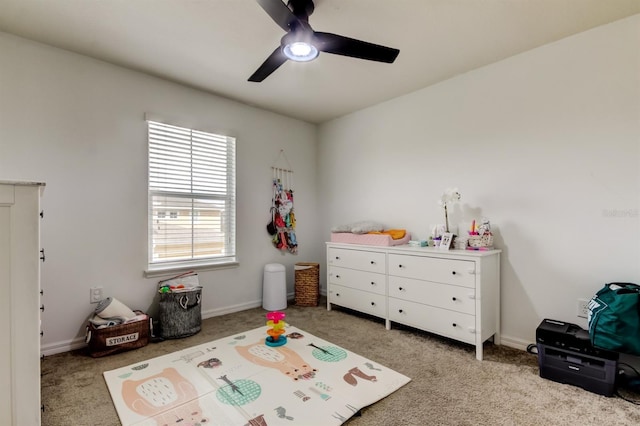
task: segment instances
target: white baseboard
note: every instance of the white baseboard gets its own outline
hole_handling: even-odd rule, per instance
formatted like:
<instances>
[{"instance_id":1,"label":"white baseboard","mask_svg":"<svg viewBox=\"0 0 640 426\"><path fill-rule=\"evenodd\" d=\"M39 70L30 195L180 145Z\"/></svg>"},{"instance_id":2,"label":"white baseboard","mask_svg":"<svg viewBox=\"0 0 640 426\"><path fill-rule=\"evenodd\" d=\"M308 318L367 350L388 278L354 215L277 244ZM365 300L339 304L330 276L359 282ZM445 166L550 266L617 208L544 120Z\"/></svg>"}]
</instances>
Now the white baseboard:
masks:
<instances>
[{"instance_id":1,"label":"white baseboard","mask_svg":"<svg viewBox=\"0 0 640 426\"><path fill-rule=\"evenodd\" d=\"M259 300L246 303L208 310L201 313L203 319L205 319L223 315L242 311L262 306L262 302L263 301Z\"/></svg>"},{"instance_id":2,"label":"white baseboard","mask_svg":"<svg viewBox=\"0 0 640 426\"><path fill-rule=\"evenodd\" d=\"M86 346L85 337L77 337L71 340L57 342L41 346L41 355L48 356L64 352L80 349ZM262 306L262 300L255 300L255 301L208 310L201 313L203 319L205 319L242 311ZM501 344L505 346L521 350L526 351L528 345L535 342L525 341L520 339L502 335L501 338ZM288 301L295 299L295 293L289 293L287 296ZM319 293L326 297L326 292L322 288Z\"/></svg>"},{"instance_id":3,"label":"white baseboard","mask_svg":"<svg viewBox=\"0 0 640 426\"><path fill-rule=\"evenodd\" d=\"M76 337L75 339L66 341L62 341L49 344L41 346L41 355L48 356L64 352L68 352L73 350L80 349L86 346L85 337Z\"/></svg>"},{"instance_id":4,"label":"white baseboard","mask_svg":"<svg viewBox=\"0 0 640 426\"><path fill-rule=\"evenodd\" d=\"M85 337L77 337L71 340L56 342L41 346L41 355L47 356L79 349L86 347ZM246 310L262 306L262 300L257 300L251 302L240 304L204 311L201 312L202 319L205 319ZM294 297L294 292L287 295L288 300L292 300Z\"/></svg>"},{"instance_id":5,"label":"white baseboard","mask_svg":"<svg viewBox=\"0 0 640 426\"><path fill-rule=\"evenodd\" d=\"M78 337L72 340L53 343L41 347L41 355L48 356L64 352L80 349L86 346L84 337ZM261 300L249 303L236 305L228 307L220 308L206 311L202 313L202 318L205 319L254 308L261 306ZM535 342L526 341L502 335L501 338L501 344L508 347L521 350L526 351L528 345Z\"/></svg>"},{"instance_id":6,"label":"white baseboard","mask_svg":"<svg viewBox=\"0 0 640 426\"><path fill-rule=\"evenodd\" d=\"M501 340L501 344L505 346L526 351L528 345L536 342L534 342L521 340L521 339L511 337L503 335L502 334L500 338Z\"/></svg>"}]
</instances>

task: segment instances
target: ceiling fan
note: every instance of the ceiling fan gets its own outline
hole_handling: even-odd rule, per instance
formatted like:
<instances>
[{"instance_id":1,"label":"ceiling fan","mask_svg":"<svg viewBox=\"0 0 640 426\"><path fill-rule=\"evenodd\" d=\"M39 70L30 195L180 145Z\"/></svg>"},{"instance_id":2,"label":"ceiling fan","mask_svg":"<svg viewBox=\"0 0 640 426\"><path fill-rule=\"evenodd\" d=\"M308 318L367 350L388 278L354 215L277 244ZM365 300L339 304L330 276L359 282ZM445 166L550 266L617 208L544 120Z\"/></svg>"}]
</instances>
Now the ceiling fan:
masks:
<instances>
[{"instance_id":1,"label":"ceiling fan","mask_svg":"<svg viewBox=\"0 0 640 426\"><path fill-rule=\"evenodd\" d=\"M315 59L320 51L340 55L380 62L393 63L399 53L398 49L391 48L330 33L314 31L307 20L314 10L314 4L312 0L288 0L287 5L281 0L257 0L258 3L277 24L287 32L281 39L281 43L248 80L254 82L262 81L288 60L303 62Z\"/></svg>"}]
</instances>

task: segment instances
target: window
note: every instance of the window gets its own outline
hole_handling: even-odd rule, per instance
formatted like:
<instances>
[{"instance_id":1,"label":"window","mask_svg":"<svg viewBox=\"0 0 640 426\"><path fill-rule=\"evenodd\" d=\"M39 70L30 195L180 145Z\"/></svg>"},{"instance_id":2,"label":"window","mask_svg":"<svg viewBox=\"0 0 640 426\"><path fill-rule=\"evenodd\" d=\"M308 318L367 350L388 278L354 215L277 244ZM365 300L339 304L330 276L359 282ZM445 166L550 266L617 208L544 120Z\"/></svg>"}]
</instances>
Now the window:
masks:
<instances>
[{"instance_id":1,"label":"window","mask_svg":"<svg viewBox=\"0 0 640 426\"><path fill-rule=\"evenodd\" d=\"M155 122L148 120L149 166L148 186L149 194L149 272L235 263L235 138Z\"/></svg>"}]
</instances>

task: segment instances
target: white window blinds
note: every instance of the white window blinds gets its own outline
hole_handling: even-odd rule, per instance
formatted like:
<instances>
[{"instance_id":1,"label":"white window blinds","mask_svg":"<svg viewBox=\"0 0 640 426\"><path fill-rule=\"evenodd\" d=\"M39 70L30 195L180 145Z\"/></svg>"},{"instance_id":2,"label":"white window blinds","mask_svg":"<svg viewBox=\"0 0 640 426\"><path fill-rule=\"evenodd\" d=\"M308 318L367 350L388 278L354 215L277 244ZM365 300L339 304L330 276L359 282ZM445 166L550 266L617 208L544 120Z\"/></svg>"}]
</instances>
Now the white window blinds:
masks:
<instances>
[{"instance_id":1,"label":"white window blinds","mask_svg":"<svg viewBox=\"0 0 640 426\"><path fill-rule=\"evenodd\" d=\"M148 121L149 165L149 266L192 266L221 263L235 262L235 138L155 122Z\"/></svg>"}]
</instances>

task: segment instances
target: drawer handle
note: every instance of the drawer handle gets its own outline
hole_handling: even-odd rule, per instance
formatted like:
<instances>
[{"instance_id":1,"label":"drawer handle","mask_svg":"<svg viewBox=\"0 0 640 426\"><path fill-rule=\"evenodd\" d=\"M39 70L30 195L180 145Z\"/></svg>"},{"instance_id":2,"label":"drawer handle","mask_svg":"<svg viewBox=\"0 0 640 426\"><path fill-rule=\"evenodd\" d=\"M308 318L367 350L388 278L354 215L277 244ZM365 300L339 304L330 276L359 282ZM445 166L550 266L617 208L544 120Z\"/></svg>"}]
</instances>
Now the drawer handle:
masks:
<instances>
[{"instance_id":1,"label":"drawer handle","mask_svg":"<svg viewBox=\"0 0 640 426\"><path fill-rule=\"evenodd\" d=\"M370 261L370 264L375 265L375 261Z\"/></svg>"},{"instance_id":2,"label":"drawer handle","mask_svg":"<svg viewBox=\"0 0 640 426\"><path fill-rule=\"evenodd\" d=\"M452 271L452 275L456 275L456 271Z\"/></svg>"},{"instance_id":3,"label":"drawer handle","mask_svg":"<svg viewBox=\"0 0 640 426\"><path fill-rule=\"evenodd\" d=\"M340 260L340 257L338 256L335 257L336 260Z\"/></svg>"},{"instance_id":4,"label":"drawer handle","mask_svg":"<svg viewBox=\"0 0 640 426\"><path fill-rule=\"evenodd\" d=\"M336 297L339 297L341 295L338 293L336 293Z\"/></svg>"},{"instance_id":5,"label":"drawer handle","mask_svg":"<svg viewBox=\"0 0 640 426\"><path fill-rule=\"evenodd\" d=\"M372 286L375 285L375 282L372 281L371 284Z\"/></svg>"},{"instance_id":6,"label":"drawer handle","mask_svg":"<svg viewBox=\"0 0 640 426\"><path fill-rule=\"evenodd\" d=\"M340 277L340 275L336 275L335 277L339 279Z\"/></svg>"},{"instance_id":7,"label":"drawer handle","mask_svg":"<svg viewBox=\"0 0 640 426\"><path fill-rule=\"evenodd\" d=\"M398 265L399 268L403 268L404 266L401 264Z\"/></svg>"},{"instance_id":8,"label":"drawer handle","mask_svg":"<svg viewBox=\"0 0 640 426\"><path fill-rule=\"evenodd\" d=\"M375 306L375 302L371 302L371 305L374 306Z\"/></svg>"},{"instance_id":9,"label":"drawer handle","mask_svg":"<svg viewBox=\"0 0 640 426\"><path fill-rule=\"evenodd\" d=\"M404 288L403 287L399 287L399 291L404 291Z\"/></svg>"},{"instance_id":10,"label":"drawer handle","mask_svg":"<svg viewBox=\"0 0 640 426\"><path fill-rule=\"evenodd\" d=\"M403 313L403 309L399 309L398 311L399 313Z\"/></svg>"},{"instance_id":11,"label":"drawer handle","mask_svg":"<svg viewBox=\"0 0 640 426\"><path fill-rule=\"evenodd\" d=\"M452 301L456 301L458 299L456 297L452 297Z\"/></svg>"},{"instance_id":12,"label":"drawer handle","mask_svg":"<svg viewBox=\"0 0 640 426\"><path fill-rule=\"evenodd\" d=\"M457 324L455 323L452 324L453 327L457 327Z\"/></svg>"}]
</instances>

